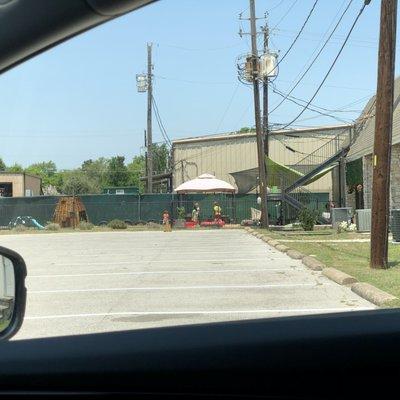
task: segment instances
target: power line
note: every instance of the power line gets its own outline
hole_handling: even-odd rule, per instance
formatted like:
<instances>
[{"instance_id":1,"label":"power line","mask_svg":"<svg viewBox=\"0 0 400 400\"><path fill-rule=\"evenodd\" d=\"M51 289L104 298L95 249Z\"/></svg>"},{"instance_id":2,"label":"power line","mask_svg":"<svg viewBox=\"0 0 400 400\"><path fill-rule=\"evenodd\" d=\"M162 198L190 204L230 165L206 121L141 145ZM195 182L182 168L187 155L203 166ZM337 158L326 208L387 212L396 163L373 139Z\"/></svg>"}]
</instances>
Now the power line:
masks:
<instances>
[{"instance_id":1,"label":"power line","mask_svg":"<svg viewBox=\"0 0 400 400\"><path fill-rule=\"evenodd\" d=\"M201 81L189 80L177 78L173 78L157 75L152 75L156 78L164 80L167 80L180 82L192 84L198 84L205 85L203 84L216 85L232 85L232 82L230 81L223 82L209 81Z\"/></svg>"},{"instance_id":2,"label":"power line","mask_svg":"<svg viewBox=\"0 0 400 400\"><path fill-rule=\"evenodd\" d=\"M180 50L193 52L200 51L198 52L207 51L218 51L237 47L241 45L241 42L235 43L237 44L223 46L211 48L191 48L183 46L170 44L161 44L161 46L166 47L178 49ZM158 46L160 46L160 43L157 43Z\"/></svg>"},{"instance_id":3,"label":"power line","mask_svg":"<svg viewBox=\"0 0 400 400\"><path fill-rule=\"evenodd\" d=\"M268 10L267 12L269 13L270 12L281 6L284 2L284 0L281 0L278 4L273 7L269 9Z\"/></svg>"},{"instance_id":4,"label":"power line","mask_svg":"<svg viewBox=\"0 0 400 400\"><path fill-rule=\"evenodd\" d=\"M294 0L294 1L291 6L290 6L286 12L281 18L275 25L272 29L272 30L276 29L291 11L294 7L297 4L298 0Z\"/></svg>"},{"instance_id":5,"label":"power line","mask_svg":"<svg viewBox=\"0 0 400 400\"><path fill-rule=\"evenodd\" d=\"M369 3L365 0L365 1L354 21L341 47L333 62L324 77L314 94L300 113L290 122L283 127L283 129L288 126L292 124L294 122L305 112L307 108L315 98L324 84L328 77L330 73L333 69L343 50L350 36L356 25L364 10Z\"/></svg>"},{"instance_id":6,"label":"power line","mask_svg":"<svg viewBox=\"0 0 400 400\"><path fill-rule=\"evenodd\" d=\"M372 45L377 46L378 44L378 38L363 39L359 38L353 37L353 39L349 40L349 44L352 43L358 42ZM321 33L306 31L305 30L303 39L307 40L306 36L310 36L312 37L319 38L321 37ZM297 31L288 29L278 29L277 32L281 32L291 34L297 34ZM333 36L334 41L335 40L341 41L345 38L345 34L337 34ZM282 35L279 33L277 33L277 35Z\"/></svg>"},{"instance_id":7,"label":"power line","mask_svg":"<svg viewBox=\"0 0 400 400\"><path fill-rule=\"evenodd\" d=\"M166 143L170 148L172 145L171 141L167 133L161 118L156 100L155 101L154 95L152 96L153 102L153 108L155 112L156 119L162 135Z\"/></svg>"},{"instance_id":8,"label":"power line","mask_svg":"<svg viewBox=\"0 0 400 400\"><path fill-rule=\"evenodd\" d=\"M269 113L270 114L272 113L282 105L289 95L293 92L313 66L328 43L334 33L340 24L341 22L351 5L353 0L350 0L349 4L347 6L341 15L338 21L328 37L325 42L312 61L308 67L287 94L287 96L282 99L280 103L273 108Z\"/></svg>"},{"instance_id":9,"label":"power line","mask_svg":"<svg viewBox=\"0 0 400 400\"><path fill-rule=\"evenodd\" d=\"M226 116L226 115L230 108L232 104L234 98L238 90L239 86L239 81L238 81L233 92L225 110L224 111L220 120L217 128L216 131L219 131L220 128Z\"/></svg>"},{"instance_id":10,"label":"power line","mask_svg":"<svg viewBox=\"0 0 400 400\"><path fill-rule=\"evenodd\" d=\"M365 91L371 93L373 93L373 89L369 88L370 89L358 87L345 86L339 85L326 85L326 87L328 87L338 89L342 89L354 91ZM316 86L319 84L315 82L301 82L302 85L315 86ZM294 81L288 81L280 79L278 79L274 82L279 83L291 83Z\"/></svg>"},{"instance_id":11,"label":"power line","mask_svg":"<svg viewBox=\"0 0 400 400\"><path fill-rule=\"evenodd\" d=\"M315 1L312 7L303 24L298 33L294 39L291 44L282 57L277 64L277 68L279 65L286 57L292 49L297 41L301 35L310 18L314 11L319 0L315 0Z\"/></svg>"},{"instance_id":12,"label":"power line","mask_svg":"<svg viewBox=\"0 0 400 400\"><path fill-rule=\"evenodd\" d=\"M348 103L340 108L339 110L344 109L351 106L361 103L368 99L368 100L372 98L372 95L368 95L352 102Z\"/></svg>"},{"instance_id":13,"label":"power line","mask_svg":"<svg viewBox=\"0 0 400 400\"><path fill-rule=\"evenodd\" d=\"M300 99L291 97L293 96L288 96L282 93L276 89L272 88L273 92L285 98L295 104L301 107L306 107L308 110L316 113L323 116L329 117L343 123L347 123L350 121L340 118L328 113L332 111L330 110L324 109L329 112L325 112L316 109L313 107L319 107L317 106L313 106L310 104L303 106L305 105L298 102L307 103L307 102L308 101Z\"/></svg>"},{"instance_id":14,"label":"power line","mask_svg":"<svg viewBox=\"0 0 400 400\"><path fill-rule=\"evenodd\" d=\"M378 43L375 41L370 41L358 39L354 39L349 42L349 46L356 47L374 49L378 49ZM314 42L319 41L318 36L321 36L317 33L305 32L304 35L303 40ZM278 32L273 33L278 36L289 38L295 37L289 33L296 33L288 30L282 30L278 29ZM344 35L335 35L331 44L337 44L342 40ZM399 44L395 47L399 49ZM312 37L305 37L310 36Z\"/></svg>"},{"instance_id":15,"label":"power line","mask_svg":"<svg viewBox=\"0 0 400 400\"><path fill-rule=\"evenodd\" d=\"M331 30L334 26L338 18L344 9L349 0L343 0L337 12L332 19L332 20L324 33L321 37L316 47L315 47L305 63L302 67L300 71L296 76L291 82L292 86L301 75L307 67L308 65L312 60L315 55L328 36Z\"/></svg>"},{"instance_id":16,"label":"power line","mask_svg":"<svg viewBox=\"0 0 400 400\"><path fill-rule=\"evenodd\" d=\"M361 110L350 110L345 107L338 109L330 109L313 104L312 105L313 107L330 113L360 113ZM307 101L303 99L293 96L289 96L293 99L303 102L303 103L307 103Z\"/></svg>"},{"instance_id":17,"label":"power line","mask_svg":"<svg viewBox=\"0 0 400 400\"><path fill-rule=\"evenodd\" d=\"M357 112L358 114L361 110L351 110L347 109L349 105L342 106L341 108L337 109L327 109L329 108L319 106L315 104L311 104L312 107L324 111L331 113L352 113ZM287 97L289 98L287 99L291 99L299 101L305 103L307 103L307 101L298 97L291 95ZM282 91L278 90L274 85L273 87L273 91L274 89L276 93L281 96L286 96L286 94Z\"/></svg>"}]
</instances>

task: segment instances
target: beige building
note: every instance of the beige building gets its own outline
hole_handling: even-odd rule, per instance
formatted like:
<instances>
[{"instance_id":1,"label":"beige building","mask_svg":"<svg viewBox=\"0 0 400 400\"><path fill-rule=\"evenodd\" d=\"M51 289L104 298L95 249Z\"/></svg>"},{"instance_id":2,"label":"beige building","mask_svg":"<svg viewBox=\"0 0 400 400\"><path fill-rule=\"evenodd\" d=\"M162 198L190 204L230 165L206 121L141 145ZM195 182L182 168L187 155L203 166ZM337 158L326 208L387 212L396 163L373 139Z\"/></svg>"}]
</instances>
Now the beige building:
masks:
<instances>
[{"instance_id":1,"label":"beige building","mask_svg":"<svg viewBox=\"0 0 400 400\"><path fill-rule=\"evenodd\" d=\"M254 132L246 133L235 133L222 134L182 139L173 141L172 153L173 163L173 187L176 187L185 181L192 179L204 173L210 173L223 180L235 185L235 181L229 173L251 169L257 167L257 153L256 136ZM288 166L294 165L332 139L335 135L350 127L345 125L332 126L279 131L271 132L269 143L269 152L271 159L281 164ZM327 193L332 193L332 172L306 187L312 192Z\"/></svg>"},{"instance_id":2,"label":"beige building","mask_svg":"<svg viewBox=\"0 0 400 400\"><path fill-rule=\"evenodd\" d=\"M0 197L25 197L36 196L41 195L41 178L37 176L24 173L16 173L0 172Z\"/></svg>"}]
</instances>

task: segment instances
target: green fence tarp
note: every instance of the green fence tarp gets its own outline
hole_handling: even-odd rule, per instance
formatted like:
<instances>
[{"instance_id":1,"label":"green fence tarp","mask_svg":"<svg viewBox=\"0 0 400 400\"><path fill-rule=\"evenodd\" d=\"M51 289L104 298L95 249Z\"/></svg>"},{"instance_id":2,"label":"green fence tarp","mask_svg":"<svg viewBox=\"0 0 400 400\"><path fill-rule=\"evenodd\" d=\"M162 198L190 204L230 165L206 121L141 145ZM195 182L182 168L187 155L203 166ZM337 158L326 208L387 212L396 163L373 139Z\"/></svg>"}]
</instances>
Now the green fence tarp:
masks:
<instances>
[{"instance_id":1,"label":"green fence tarp","mask_svg":"<svg viewBox=\"0 0 400 400\"><path fill-rule=\"evenodd\" d=\"M112 195L79 195L85 207L90 221L95 224L107 223L113 219L120 219L132 223L153 221L160 222L164 210L168 210L173 218L177 218L177 206L183 206L188 217L191 213L194 202L199 202L202 219L212 218L212 205L216 200L221 206L223 215L227 216L231 221L240 223L243 219L251 219L251 208L259 209L256 194L239 194L235 195L227 194L198 194L180 195L176 194ZM61 196L35 196L37 197L0 198L0 226L7 226L9 222L19 216L31 216L43 225L52 220L55 208ZM329 198L329 193L313 193L310 201L309 207L323 211ZM280 213L280 201L268 201L268 212L271 219L271 223L275 223ZM296 219L297 211L292 211L288 217Z\"/></svg>"}]
</instances>

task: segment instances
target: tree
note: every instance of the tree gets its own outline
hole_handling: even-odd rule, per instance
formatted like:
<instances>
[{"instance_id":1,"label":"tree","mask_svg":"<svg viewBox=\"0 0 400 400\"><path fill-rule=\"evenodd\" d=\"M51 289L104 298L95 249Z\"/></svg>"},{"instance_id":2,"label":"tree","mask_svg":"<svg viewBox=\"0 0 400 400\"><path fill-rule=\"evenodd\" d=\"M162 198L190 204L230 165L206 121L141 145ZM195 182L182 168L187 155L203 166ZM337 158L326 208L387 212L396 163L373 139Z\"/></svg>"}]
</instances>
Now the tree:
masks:
<instances>
[{"instance_id":1,"label":"tree","mask_svg":"<svg viewBox=\"0 0 400 400\"><path fill-rule=\"evenodd\" d=\"M113 186L127 186L129 183L129 173L126 165L125 164L125 156L115 156L110 159L107 170L107 181L108 185Z\"/></svg>"},{"instance_id":2,"label":"tree","mask_svg":"<svg viewBox=\"0 0 400 400\"><path fill-rule=\"evenodd\" d=\"M96 185L102 188L107 185L108 171L110 161L103 157L98 158L100 159L94 160L89 159L83 162L81 168L84 173L85 173L89 180L93 181Z\"/></svg>"},{"instance_id":3,"label":"tree","mask_svg":"<svg viewBox=\"0 0 400 400\"><path fill-rule=\"evenodd\" d=\"M0 159L0 171L4 171L6 170L6 166L3 160L2 159L1 157Z\"/></svg>"},{"instance_id":4,"label":"tree","mask_svg":"<svg viewBox=\"0 0 400 400\"><path fill-rule=\"evenodd\" d=\"M141 194L144 190L144 182L141 182L140 179L141 176L144 176L145 172L145 157L142 155L138 155L133 158L131 163L128 164L127 167L129 174L129 183L130 185L138 187Z\"/></svg>"},{"instance_id":5,"label":"tree","mask_svg":"<svg viewBox=\"0 0 400 400\"><path fill-rule=\"evenodd\" d=\"M153 158L153 169L154 173L163 173L167 171L168 167L169 150L166 144L158 145L160 144L155 144L152 146Z\"/></svg>"},{"instance_id":6,"label":"tree","mask_svg":"<svg viewBox=\"0 0 400 400\"><path fill-rule=\"evenodd\" d=\"M24 171L23 167L20 164L16 163L15 163L11 166L6 168L6 171L12 173L23 173Z\"/></svg>"},{"instance_id":7,"label":"tree","mask_svg":"<svg viewBox=\"0 0 400 400\"><path fill-rule=\"evenodd\" d=\"M48 186L60 187L62 183L62 179L61 175L57 171L56 165L52 160L47 162L35 163L29 166L25 170L25 172L38 176L42 179L42 185L44 188Z\"/></svg>"},{"instance_id":8,"label":"tree","mask_svg":"<svg viewBox=\"0 0 400 400\"><path fill-rule=\"evenodd\" d=\"M242 127L239 131L239 133L250 133L255 132L255 128L246 127Z\"/></svg>"},{"instance_id":9,"label":"tree","mask_svg":"<svg viewBox=\"0 0 400 400\"><path fill-rule=\"evenodd\" d=\"M72 195L89 194L95 194L101 192L101 188L95 182L91 181L88 177L82 170L78 169L79 170L65 171L62 173L63 177L62 192L64 194Z\"/></svg>"}]
</instances>

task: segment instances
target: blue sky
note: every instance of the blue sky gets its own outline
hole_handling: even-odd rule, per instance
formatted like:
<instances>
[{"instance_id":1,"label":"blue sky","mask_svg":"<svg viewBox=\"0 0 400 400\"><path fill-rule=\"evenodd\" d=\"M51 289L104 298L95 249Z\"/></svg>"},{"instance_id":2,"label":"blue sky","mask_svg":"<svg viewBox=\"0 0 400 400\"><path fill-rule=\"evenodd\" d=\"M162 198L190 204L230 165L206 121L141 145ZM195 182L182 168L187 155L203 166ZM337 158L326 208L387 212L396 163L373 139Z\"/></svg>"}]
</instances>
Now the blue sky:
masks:
<instances>
[{"instance_id":1,"label":"blue sky","mask_svg":"<svg viewBox=\"0 0 400 400\"><path fill-rule=\"evenodd\" d=\"M128 161L143 150L143 131L146 125L146 95L136 93L135 74L146 70L146 42L154 42L154 93L164 124L171 139L236 130L243 126L253 126L254 122L251 89L237 82L236 57L249 51L249 39L238 35L240 24L248 31L248 21L238 21L238 14L243 11L244 18L248 12L248 0L161 0L155 4L100 26L61 45L31 60L0 76L0 132L1 142L0 155L7 164L18 162L25 166L34 162L52 160L61 168L79 167L83 160L103 156L124 155ZM318 106L334 110L344 107L356 112L334 114L341 118L354 119L376 87L376 80L380 1L372 0L359 21L348 44L322 90L313 102ZM350 0L320 0L302 35L280 67L279 77L275 81L276 87L283 92L290 90L291 83L303 69L332 23ZM303 23L315 0L257 0L257 14L262 17L265 11L269 12L268 23L272 30L270 48L284 54ZM309 73L293 93L297 97L308 100L327 71L364 0L353 0L351 7L335 35ZM271 123L289 122L302 109L290 102L286 102L270 116ZM298 121L297 125L337 124L336 120L306 111ZM154 120L154 141L161 141L162 137ZM270 100L271 107L279 102L279 97L271 93Z\"/></svg>"}]
</instances>

